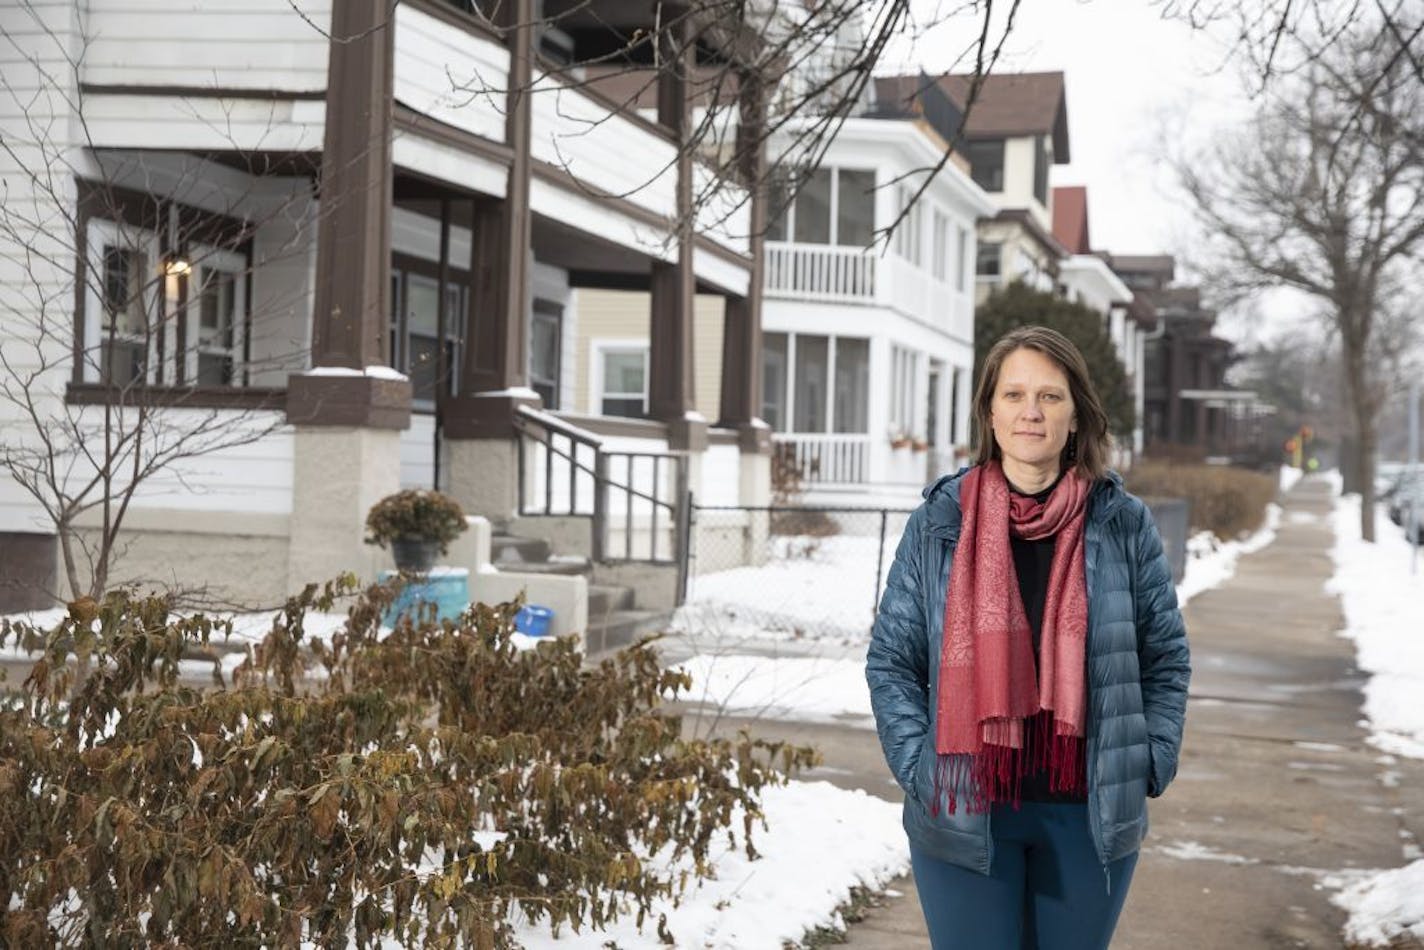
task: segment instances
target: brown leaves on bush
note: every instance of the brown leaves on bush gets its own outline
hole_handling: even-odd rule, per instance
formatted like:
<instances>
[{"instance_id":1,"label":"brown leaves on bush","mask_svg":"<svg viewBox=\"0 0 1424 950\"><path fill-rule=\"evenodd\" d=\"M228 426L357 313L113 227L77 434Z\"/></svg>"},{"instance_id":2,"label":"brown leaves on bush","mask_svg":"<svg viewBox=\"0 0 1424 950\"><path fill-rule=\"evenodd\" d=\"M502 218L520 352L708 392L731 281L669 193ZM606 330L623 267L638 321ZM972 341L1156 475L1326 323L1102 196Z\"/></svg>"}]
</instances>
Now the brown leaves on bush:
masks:
<instances>
[{"instance_id":1,"label":"brown leaves on bush","mask_svg":"<svg viewBox=\"0 0 1424 950\"><path fill-rule=\"evenodd\" d=\"M1232 540L1255 531L1264 523L1267 505L1275 499L1280 484L1275 476L1233 467L1144 461L1135 464L1125 477L1125 485L1132 493L1143 497L1158 496L1187 498L1190 503L1190 526L1192 531L1211 531L1222 540Z\"/></svg>"},{"instance_id":2,"label":"brown leaves on bush","mask_svg":"<svg viewBox=\"0 0 1424 950\"><path fill-rule=\"evenodd\" d=\"M356 599L341 630L320 646L304 633L310 610L330 610L350 583L310 588L289 603L225 688L198 690L179 680L182 651L229 629L205 617L174 617L168 600L111 594L100 603L79 606L53 631L0 625L0 642L43 642L45 654L0 715L0 898L14 908L0 923L0 944L37 945L371 944L386 937L407 945L510 946L517 913L558 928L600 927L623 912L647 915L655 898L677 896L687 881L665 871L667 858L685 856L705 874L712 840L731 835L735 813L754 816L760 790L813 761L813 751L752 740L682 740L679 721L658 707L689 686L687 674L663 669L650 645L639 644L589 670L570 640L520 652L511 641L513 605L474 606L456 621L403 620L388 634L378 624L394 592L373 587ZM752 854L749 819L740 842Z\"/></svg>"}]
</instances>

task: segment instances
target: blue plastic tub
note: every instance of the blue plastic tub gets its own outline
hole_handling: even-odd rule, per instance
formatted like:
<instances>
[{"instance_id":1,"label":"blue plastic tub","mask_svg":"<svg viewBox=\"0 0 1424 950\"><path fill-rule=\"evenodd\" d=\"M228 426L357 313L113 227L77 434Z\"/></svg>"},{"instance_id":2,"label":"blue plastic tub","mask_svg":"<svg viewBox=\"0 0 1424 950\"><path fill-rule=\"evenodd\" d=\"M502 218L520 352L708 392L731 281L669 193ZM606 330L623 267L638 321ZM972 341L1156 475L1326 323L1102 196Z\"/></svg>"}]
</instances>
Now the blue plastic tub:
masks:
<instances>
[{"instance_id":1,"label":"blue plastic tub","mask_svg":"<svg viewBox=\"0 0 1424 950\"><path fill-rule=\"evenodd\" d=\"M554 613L551 608L535 605L525 605L516 614L514 618L514 624L516 631L532 637L541 637L549 634Z\"/></svg>"}]
</instances>

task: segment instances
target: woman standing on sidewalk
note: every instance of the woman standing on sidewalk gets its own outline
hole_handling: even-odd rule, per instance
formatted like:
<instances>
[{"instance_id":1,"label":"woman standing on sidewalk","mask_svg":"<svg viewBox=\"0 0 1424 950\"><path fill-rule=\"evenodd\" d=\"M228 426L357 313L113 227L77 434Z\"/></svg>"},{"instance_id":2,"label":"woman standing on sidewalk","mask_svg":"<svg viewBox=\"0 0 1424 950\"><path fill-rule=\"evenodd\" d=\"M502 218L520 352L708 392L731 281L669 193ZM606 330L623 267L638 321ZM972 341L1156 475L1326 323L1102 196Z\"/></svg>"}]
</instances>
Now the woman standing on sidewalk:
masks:
<instances>
[{"instance_id":1,"label":"woman standing on sidewalk","mask_svg":"<svg viewBox=\"0 0 1424 950\"><path fill-rule=\"evenodd\" d=\"M904 818L919 895L934 947L991 950L1099 948L1109 945L1147 827L1146 797L1160 795L1176 773L1189 677L1188 648L1170 571L1150 512L1104 467L1110 443L1106 417L1082 356L1069 340L1050 328L1024 326L998 340L986 359L974 402L980 440L976 465L933 484L905 529L882 599L867 659L867 675L882 748L906 796Z\"/></svg>"}]
</instances>

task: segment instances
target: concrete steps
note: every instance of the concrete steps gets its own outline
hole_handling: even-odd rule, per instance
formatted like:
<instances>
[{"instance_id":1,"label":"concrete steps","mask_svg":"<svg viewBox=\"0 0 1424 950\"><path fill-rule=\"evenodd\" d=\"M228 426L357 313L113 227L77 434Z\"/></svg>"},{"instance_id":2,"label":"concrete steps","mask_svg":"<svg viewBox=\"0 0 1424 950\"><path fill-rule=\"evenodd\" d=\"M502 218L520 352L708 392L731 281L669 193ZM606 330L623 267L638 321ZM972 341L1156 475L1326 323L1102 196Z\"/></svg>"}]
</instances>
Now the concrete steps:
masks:
<instances>
[{"instance_id":1,"label":"concrete steps","mask_svg":"<svg viewBox=\"0 0 1424 950\"><path fill-rule=\"evenodd\" d=\"M495 567L513 572L535 574L580 575L591 578L588 589L588 626L585 637L586 655L593 658L612 652L635 641L645 635L666 629L671 617L667 611L638 609L635 589L627 586L593 583L593 566L587 557L555 555L549 542L543 539L501 534L491 537L491 562Z\"/></svg>"}]
</instances>

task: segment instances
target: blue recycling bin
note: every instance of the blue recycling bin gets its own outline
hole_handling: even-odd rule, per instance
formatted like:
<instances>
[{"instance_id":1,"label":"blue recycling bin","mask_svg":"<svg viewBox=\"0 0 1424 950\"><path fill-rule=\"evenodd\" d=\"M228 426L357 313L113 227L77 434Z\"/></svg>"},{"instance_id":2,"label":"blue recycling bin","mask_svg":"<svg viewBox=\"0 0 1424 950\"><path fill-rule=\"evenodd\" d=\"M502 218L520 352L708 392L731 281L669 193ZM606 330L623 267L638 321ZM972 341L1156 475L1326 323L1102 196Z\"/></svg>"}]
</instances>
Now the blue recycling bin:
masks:
<instances>
[{"instance_id":1,"label":"blue recycling bin","mask_svg":"<svg viewBox=\"0 0 1424 950\"><path fill-rule=\"evenodd\" d=\"M391 606L382 616L382 625L393 626L401 615L410 613L414 620L423 605L433 603L436 609L436 620L455 619L469 607L469 572L467 568L435 567L425 574L411 579L401 591ZM396 571L387 570L380 573L379 578L383 583L393 579L400 574Z\"/></svg>"},{"instance_id":2,"label":"blue recycling bin","mask_svg":"<svg viewBox=\"0 0 1424 950\"><path fill-rule=\"evenodd\" d=\"M514 616L514 626L517 631L531 637L542 637L550 634L554 612L551 608L535 605L524 605Z\"/></svg>"}]
</instances>

